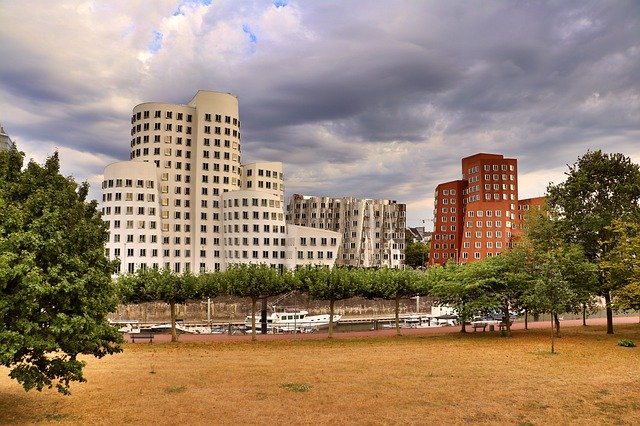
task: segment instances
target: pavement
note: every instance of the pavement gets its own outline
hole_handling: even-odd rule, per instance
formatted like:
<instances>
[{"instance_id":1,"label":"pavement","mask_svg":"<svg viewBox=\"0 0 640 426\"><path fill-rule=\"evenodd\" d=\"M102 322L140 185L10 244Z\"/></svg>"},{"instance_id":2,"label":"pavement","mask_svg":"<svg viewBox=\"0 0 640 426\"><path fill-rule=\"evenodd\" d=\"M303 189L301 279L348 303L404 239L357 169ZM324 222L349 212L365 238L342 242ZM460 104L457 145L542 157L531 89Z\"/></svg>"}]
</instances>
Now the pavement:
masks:
<instances>
[{"instance_id":1,"label":"pavement","mask_svg":"<svg viewBox=\"0 0 640 426\"><path fill-rule=\"evenodd\" d=\"M225 334L179 334L179 342L234 342L251 341L251 333L231 335ZM327 339L327 330L314 333L292 334L257 334L257 341L288 340L308 340ZM396 336L396 328L386 329L376 330L334 332L333 339L363 338L372 337ZM461 326L447 326L443 327L419 328L402 328L400 333L404 336L429 335L436 334L457 333L461 331ZM614 331L616 325L640 322L638 316L614 317ZM551 328L551 321L543 321L533 322L529 321L528 329ZM168 333L156 333L153 342L158 343L170 342L172 336ZM582 325L582 319L561 320L561 328ZM586 326L606 325L606 318L587 318ZM511 326L512 330L524 330L524 322L517 321ZM467 332L473 333L473 328L467 325ZM125 333L125 341L131 342L130 337ZM144 342L136 342L136 344L149 344Z\"/></svg>"}]
</instances>

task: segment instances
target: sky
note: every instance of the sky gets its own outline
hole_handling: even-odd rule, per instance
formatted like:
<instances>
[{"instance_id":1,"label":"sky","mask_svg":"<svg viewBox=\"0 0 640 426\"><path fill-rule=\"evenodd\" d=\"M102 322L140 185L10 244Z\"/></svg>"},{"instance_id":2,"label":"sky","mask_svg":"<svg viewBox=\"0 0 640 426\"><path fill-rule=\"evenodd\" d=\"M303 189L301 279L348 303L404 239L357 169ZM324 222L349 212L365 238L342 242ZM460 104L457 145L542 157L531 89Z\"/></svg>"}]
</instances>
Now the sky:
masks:
<instances>
[{"instance_id":1,"label":"sky","mask_svg":"<svg viewBox=\"0 0 640 426\"><path fill-rule=\"evenodd\" d=\"M41 163L56 150L60 153L62 173L92 185L91 196L99 198L103 167L129 158L130 116L134 106L143 102L188 103L199 89L237 94L243 126L242 161L283 161L287 193L391 199L407 205L407 226L432 226L434 189L440 183L461 178L461 158L483 151L518 159L520 199L544 195L547 185L564 181L567 168L590 149L623 153L640 164L640 1L455 1L356 1L284 0L268 1L184 0L20 1L0 0L0 122L25 156Z\"/></svg>"}]
</instances>

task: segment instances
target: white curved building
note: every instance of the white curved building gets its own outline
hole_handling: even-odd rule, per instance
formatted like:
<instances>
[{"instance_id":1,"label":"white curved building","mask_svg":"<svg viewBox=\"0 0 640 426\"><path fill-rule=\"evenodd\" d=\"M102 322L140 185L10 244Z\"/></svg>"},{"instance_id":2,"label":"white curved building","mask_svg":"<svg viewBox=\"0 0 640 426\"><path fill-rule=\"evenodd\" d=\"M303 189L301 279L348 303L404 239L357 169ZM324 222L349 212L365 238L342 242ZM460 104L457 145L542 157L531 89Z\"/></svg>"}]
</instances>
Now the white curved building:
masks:
<instances>
[{"instance_id":1,"label":"white curved building","mask_svg":"<svg viewBox=\"0 0 640 426\"><path fill-rule=\"evenodd\" d=\"M289 236L284 216L284 178L282 162L259 162L241 165L240 128L237 97L227 93L199 91L187 105L148 102L135 106L131 120L130 161L114 163L106 167L104 172L102 210L111 232L106 252L111 259L121 259L120 272L133 272L139 268L166 267L176 272L225 270L228 265L236 263L266 263L282 269L310 263L307 258L298 261L298 239ZM341 243L340 234L326 236L334 245L327 244L319 258L316 252L313 264L332 266Z\"/></svg>"}]
</instances>

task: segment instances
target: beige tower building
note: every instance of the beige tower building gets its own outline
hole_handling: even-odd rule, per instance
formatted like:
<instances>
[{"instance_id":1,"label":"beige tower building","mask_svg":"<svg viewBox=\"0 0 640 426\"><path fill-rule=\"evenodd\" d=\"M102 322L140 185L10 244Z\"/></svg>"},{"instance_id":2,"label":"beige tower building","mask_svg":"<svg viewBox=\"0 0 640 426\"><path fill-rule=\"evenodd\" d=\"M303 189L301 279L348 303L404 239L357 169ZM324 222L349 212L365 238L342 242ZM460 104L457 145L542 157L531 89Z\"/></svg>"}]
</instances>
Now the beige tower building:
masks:
<instances>
[{"instance_id":1,"label":"beige tower building","mask_svg":"<svg viewBox=\"0 0 640 426\"><path fill-rule=\"evenodd\" d=\"M350 197L335 198L329 197L306 196L295 194L288 199L286 223L304 226L313 229L338 231L342 236L342 243L336 264L340 265L362 267L400 267L404 266L406 208L406 204L399 204L392 200L357 199Z\"/></svg>"},{"instance_id":2,"label":"beige tower building","mask_svg":"<svg viewBox=\"0 0 640 426\"><path fill-rule=\"evenodd\" d=\"M314 253L313 259L299 257L301 238L299 229L288 229L284 216L284 178L282 162L259 162L241 165L241 130L237 97L226 93L199 91L187 105L161 103L144 103L134 107L131 122L130 160L109 165L104 170L102 210L110 229L110 239L106 247L107 256L121 259L121 272L130 272L147 267L169 268L178 273L223 270L234 263L266 263L278 268L292 268L302 264L319 264L331 266L337 257L341 237L339 233L323 230L315 232L317 238L324 238L333 243L323 247L322 254Z\"/></svg>"}]
</instances>

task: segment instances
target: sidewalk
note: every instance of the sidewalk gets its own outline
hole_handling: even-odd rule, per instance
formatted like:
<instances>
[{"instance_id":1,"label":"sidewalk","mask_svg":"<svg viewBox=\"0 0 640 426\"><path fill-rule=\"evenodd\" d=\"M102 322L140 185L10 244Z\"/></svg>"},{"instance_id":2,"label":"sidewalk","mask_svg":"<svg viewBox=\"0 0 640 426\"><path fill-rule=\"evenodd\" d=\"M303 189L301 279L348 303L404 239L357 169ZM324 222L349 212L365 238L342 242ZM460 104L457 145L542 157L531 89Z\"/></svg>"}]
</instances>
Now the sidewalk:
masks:
<instances>
[{"instance_id":1,"label":"sidewalk","mask_svg":"<svg viewBox=\"0 0 640 426\"><path fill-rule=\"evenodd\" d=\"M251 341L251 333L238 335L218 334L179 334L179 342L232 342ZM327 332L323 330L323 332L303 334L257 334L257 341L276 340L310 340L327 339ZM333 338L338 339L392 336L396 336L396 329L388 329L359 331L333 332ZM419 328L401 328L402 335L407 336L453 333L460 332L461 326L449 326L445 327ZM614 317L614 331L616 325L623 324L638 323L638 317ZM551 328L551 321L543 321L533 322L529 321L528 329ZM154 339L154 343L164 343L172 341L169 333L157 333ZM587 318L587 326L606 325L606 318ZM583 325L581 319L561 321L561 327L574 327ZM524 321L517 321L512 326L512 330L524 330ZM473 333L473 329L468 325L467 331ZM125 341L131 342L129 337L125 334Z\"/></svg>"}]
</instances>

